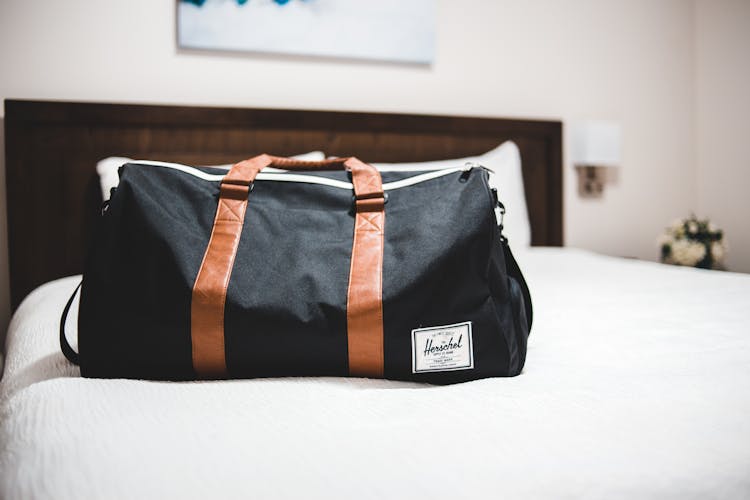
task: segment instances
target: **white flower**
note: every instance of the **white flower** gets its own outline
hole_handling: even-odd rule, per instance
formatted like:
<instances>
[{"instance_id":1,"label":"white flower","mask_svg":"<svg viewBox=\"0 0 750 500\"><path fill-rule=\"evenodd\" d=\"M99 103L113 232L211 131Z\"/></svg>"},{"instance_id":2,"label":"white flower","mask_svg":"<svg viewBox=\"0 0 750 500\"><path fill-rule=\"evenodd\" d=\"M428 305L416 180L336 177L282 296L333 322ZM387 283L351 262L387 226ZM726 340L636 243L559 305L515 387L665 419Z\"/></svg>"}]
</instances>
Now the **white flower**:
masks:
<instances>
[{"instance_id":1,"label":"white flower","mask_svg":"<svg viewBox=\"0 0 750 500\"><path fill-rule=\"evenodd\" d=\"M673 236L676 240L680 238L684 235L684 221L680 219L675 219L671 224L668 230Z\"/></svg>"},{"instance_id":2,"label":"white flower","mask_svg":"<svg viewBox=\"0 0 750 500\"><path fill-rule=\"evenodd\" d=\"M661 248L665 245L670 245L673 241L673 239L670 234L666 233L662 233L657 239L657 244L659 248Z\"/></svg>"},{"instance_id":3,"label":"white flower","mask_svg":"<svg viewBox=\"0 0 750 500\"><path fill-rule=\"evenodd\" d=\"M722 263L726 252L724 245L721 242L717 241L711 244L711 255L714 262L718 264Z\"/></svg>"},{"instance_id":4,"label":"white flower","mask_svg":"<svg viewBox=\"0 0 750 500\"><path fill-rule=\"evenodd\" d=\"M718 231L718 227L712 222L711 221L708 225L708 230L712 233L714 233Z\"/></svg>"},{"instance_id":5,"label":"white flower","mask_svg":"<svg viewBox=\"0 0 750 500\"><path fill-rule=\"evenodd\" d=\"M698 243L682 239L674 242L671 247L671 260L677 264L687 266L694 266L700 262L705 257L706 253L705 245Z\"/></svg>"},{"instance_id":6,"label":"white flower","mask_svg":"<svg viewBox=\"0 0 750 500\"><path fill-rule=\"evenodd\" d=\"M691 220L688 224L688 230L690 234L696 234L698 231L698 226L696 222L692 221Z\"/></svg>"}]
</instances>

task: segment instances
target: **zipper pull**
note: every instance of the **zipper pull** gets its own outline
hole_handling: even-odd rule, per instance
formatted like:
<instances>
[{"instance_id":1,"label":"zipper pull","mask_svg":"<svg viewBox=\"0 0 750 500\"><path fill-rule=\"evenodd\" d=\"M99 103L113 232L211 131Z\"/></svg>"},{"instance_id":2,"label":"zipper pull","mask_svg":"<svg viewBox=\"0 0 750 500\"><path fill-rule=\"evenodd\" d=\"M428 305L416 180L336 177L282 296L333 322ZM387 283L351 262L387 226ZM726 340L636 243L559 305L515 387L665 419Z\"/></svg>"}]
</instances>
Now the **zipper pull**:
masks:
<instances>
[{"instance_id":1,"label":"zipper pull","mask_svg":"<svg viewBox=\"0 0 750 500\"><path fill-rule=\"evenodd\" d=\"M493 174L495 174L494 170L491 169L483 165L473 162L466 162L463 167L467 170L469 170L473 168L479 168L487 171Z\"/></svg>"}]
</instances>

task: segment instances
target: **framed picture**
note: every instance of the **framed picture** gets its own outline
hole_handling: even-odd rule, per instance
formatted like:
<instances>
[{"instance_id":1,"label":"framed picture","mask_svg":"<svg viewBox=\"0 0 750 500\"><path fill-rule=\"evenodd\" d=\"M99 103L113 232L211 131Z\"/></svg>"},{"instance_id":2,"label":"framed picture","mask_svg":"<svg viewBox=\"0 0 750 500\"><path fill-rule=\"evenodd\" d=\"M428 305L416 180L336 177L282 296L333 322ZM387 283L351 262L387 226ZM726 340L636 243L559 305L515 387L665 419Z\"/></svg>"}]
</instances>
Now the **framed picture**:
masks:
<instances>
[{"instance_id":1,"label":"framed picture","mask_svg":"<svg viewBox=\"0 0 750 500\"><path fill-rule=\"evenodd\" d=\"M433 60L435 48L435 0L177 0L177 35L179 48L230 51L239 51L386 61L405 63L428 64Z\"/></svg>"}]
</instances>

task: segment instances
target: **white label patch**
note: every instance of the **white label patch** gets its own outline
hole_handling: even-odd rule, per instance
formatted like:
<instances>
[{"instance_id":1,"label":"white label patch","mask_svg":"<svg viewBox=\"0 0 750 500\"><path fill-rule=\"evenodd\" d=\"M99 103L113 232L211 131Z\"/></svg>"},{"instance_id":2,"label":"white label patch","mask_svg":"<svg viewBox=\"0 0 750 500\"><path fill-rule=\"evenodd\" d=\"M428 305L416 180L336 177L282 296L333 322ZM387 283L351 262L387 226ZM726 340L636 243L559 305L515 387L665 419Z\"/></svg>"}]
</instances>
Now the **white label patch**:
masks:
<instances>
[{"instance_id":1,"label":"white label patch","mask_svg":"<svg viewBox=\"0 0 750 500\"><path fill-rule=\"evenodd\" d=\"M417 329L412 330L412 348L413 352L412 361L413 373L472 369L474 366L471 321L457 324Z\"/></svg>"}]
</instances>

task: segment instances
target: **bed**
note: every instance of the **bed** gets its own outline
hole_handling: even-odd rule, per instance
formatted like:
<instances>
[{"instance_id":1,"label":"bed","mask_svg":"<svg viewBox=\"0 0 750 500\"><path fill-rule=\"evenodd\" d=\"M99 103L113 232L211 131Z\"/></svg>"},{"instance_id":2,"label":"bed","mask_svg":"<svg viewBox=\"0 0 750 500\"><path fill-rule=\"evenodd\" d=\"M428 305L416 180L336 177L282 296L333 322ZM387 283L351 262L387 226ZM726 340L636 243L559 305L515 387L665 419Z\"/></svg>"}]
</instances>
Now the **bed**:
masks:
<instances>
[{"instance_id":1,"label":"bed","mask_svg":"<svg viewBox=\"0 0 750 500\"><path fill-rule=\"evenodd\" d=\"M748 498L750 490L750 276L614 258L562 246L561 123L543 121L358 113L6 101L7 166L12 296L15 311L6 340L6 363L0 387L0 497L9 498L638 498ZM96 162L107 155L147 157L193 164L225 163L266 150L283 155L318 149L332 155L356 154L372 162L439 160L481 153L506 140L514 140L520 152L531 233L531 248L514 248L534 297L535 313L526 366L521 376L441 387L366 379L298 378L186 383L83 379L60 352L57 340L59 313L77 282L101 196L95 173Z\"/></svg>"}]
</instances>

